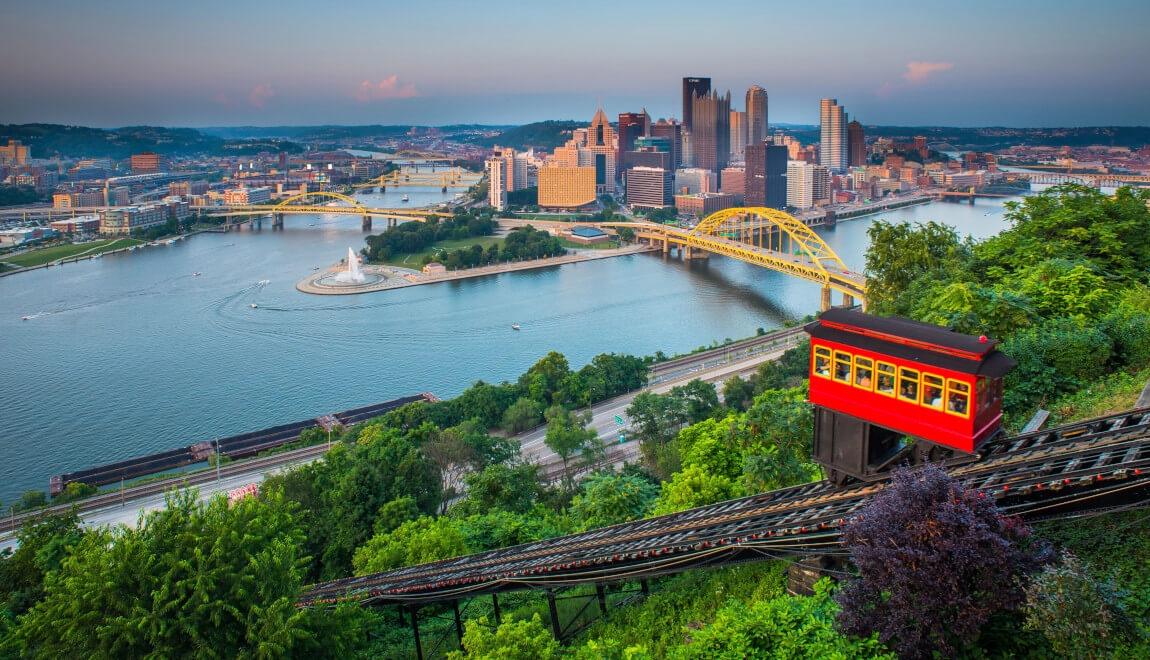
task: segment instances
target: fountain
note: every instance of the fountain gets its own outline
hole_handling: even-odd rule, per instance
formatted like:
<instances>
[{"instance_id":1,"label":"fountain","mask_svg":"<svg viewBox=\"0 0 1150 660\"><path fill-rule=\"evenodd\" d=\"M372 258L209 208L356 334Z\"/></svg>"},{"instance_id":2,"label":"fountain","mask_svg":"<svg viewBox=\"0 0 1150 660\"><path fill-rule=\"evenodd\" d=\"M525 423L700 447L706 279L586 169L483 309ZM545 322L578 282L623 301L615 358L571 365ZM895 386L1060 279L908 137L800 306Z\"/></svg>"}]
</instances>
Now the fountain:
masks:
<instances>
[{"instance_id":1,"label":"fountain","mask_svg":"<svg viewBox=\"0 0 1150 660\"><path fill-rule=\"evenodd\" d=\"M362 284L367 280L359 267L359 260L353 249L349 247L347 260L348 266L347 270L341 272L334 277L334 281L341 284Z\"/></svg>"}]
</instances>

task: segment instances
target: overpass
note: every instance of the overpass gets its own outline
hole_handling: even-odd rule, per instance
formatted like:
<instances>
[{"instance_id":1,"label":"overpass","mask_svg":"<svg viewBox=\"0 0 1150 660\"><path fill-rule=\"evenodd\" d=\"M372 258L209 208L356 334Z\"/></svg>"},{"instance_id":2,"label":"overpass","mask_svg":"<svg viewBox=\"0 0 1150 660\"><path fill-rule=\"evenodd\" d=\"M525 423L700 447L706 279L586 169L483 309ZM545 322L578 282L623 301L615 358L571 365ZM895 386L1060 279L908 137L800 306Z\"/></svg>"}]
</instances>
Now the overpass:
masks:
<instances>
[{"instance_id":1,"label":"overpass","mask_svg":"<svg viewBox=\"0 0 1150 660\"><path fill-rule=\"evenodd\" d=\"M273 219L273 227L282 227L284 216L288 214L333 214L361 216L363 229L369 231L372 227L372 217L388 218L388 228L393 227L400 221L424 221L428 216L439 217L452 217L452 213L419 208L377 208L365 206L361 201L343 194L332 192L314 191L293 195L275 204L243 205L231 205L204 207L198 207L197 210L215 217L258 216L270 215ZM344 205L331 206L312 203L312 199L317 197L344 202Z\"/></svg>"},{"instance_id":2,"label":"overpass","mask_svg":"<svg viewBox=\"0 0 1150 660\"><path fill-rule=\"evenodd\" d=\"M814 282L822 286L821 309L830 309L833 290L842 293L844 306L852 306L857 302L865 306L866 284L864 275L849 270L836 253L805 223L782 211L764 207L737 207L719 211L705 218L692 229L647 222L611 222L598 224L605 227L630 228L639 240L662 246L664 255L676 248L684 259L706 258L709 253L718 254Z\"/></svg>"}]
</instances>

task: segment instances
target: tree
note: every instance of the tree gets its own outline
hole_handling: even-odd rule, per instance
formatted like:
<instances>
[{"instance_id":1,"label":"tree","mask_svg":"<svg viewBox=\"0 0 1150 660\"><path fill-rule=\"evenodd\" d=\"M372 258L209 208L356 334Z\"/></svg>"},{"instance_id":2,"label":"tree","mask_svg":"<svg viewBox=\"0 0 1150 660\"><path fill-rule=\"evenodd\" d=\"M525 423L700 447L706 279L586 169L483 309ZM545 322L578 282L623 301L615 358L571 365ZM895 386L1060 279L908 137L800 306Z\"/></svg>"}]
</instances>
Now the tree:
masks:
<instances>
[{"instance_id":1,"label":"tree","mask_svg":"<svg viewBox=\"0 0 1150 660\"><path fill-rule=\"evenodd\" d=\"M724 475L708 474L704 468L698 465L691 465L674 474L671 480L663 483L661 492L655 504L653 515L660 516L726 500L741 496L741 490L735 481Z\"/></svg>"},{"instance_id":2,"label":"tree","mask_svg":"<svg viewBox=\"0 0 1150 660\"><path fill-rule=\"evenodd\" d=\"M474 448L467 443L461 433L453 428L437 432L433 438L422 447L423 452L438 470L444 510L456 492L456 484L460 482L463 476L476 462L478 457Z\"/></svg>"},{"instance_id":3,"label":"tree","mask_svg":"<svg viewBox=\"0 0 1150 660\"><path fill-rule=\"evenodd\" d=\"M526 397L520 397L505 411L501 425L504 430L511 433L520 433L536 426L542 421L543 408L539 402Z\"/></svg>"},{"instance_id":4,"label":"tree","mask_svg":"<svg viewBox=\"0 0 1150 660\"><path fill-rule=\"evenodd\" d=\"M1121 599L1111 583L1096 581L1081 562L1069 552L1063 552L1059 562L1047 566L1029 582L1026 588L1026 629L1039 631L1048 639L1054 651L1065 657L1084 658L1099 658L1113 655L1118 644L1135 640L1142 636L1134 620L1125 609Z\"/></svg>"},{"instance_id":5,"label":"tree","mask_svg":"<svg viewBox=\"0 0 1150 660\"><path fill-rule=\"evenodd\" d=\"M881 314L908 314L912 300L906 294L912 283L922 279L946 279L960 268L969 256L971 245L961 240L954 228L935 222L913 225L908 223L894 224L876 220L868 229L869 246L866 257L867 302L871 312Z\"/></svg>"},{"instance_id":6,"label":"tree","mask_svg":"<svg viewBox=\"0 0 1150 660\"><path fill-rule=\"evenodd\" d=\"M590 412L579 415L557 405L548 409L545 415L549 425L543 442L559 456L563 463L564 481L566 492L572 491L572 476L569 462L574 455L581 454L587 463L591 463L604 449L596 431L586 428L586 424L590 422Z\"/></svg>"},{"instance_id":7,"label":"tree","mask_svg":"<svg viewBox=\"0 0 1150 660\"><path fill-rule=\"evenodd\" d=\"M479 471L468 474L464 479L467 486L467 497L452 509L453 514L458 510L464 514L500 510L515 512L526 512L535 505L543 491L538 466L532 463L522 462L513 464L496 464L490 465Z\"/></svg>"},{"instance_id":8,"label":"tree","mask_svg":"<svg viewBox=\"0 0 1150 660\"><path fill-rule=\"evenodd\" d=\"M15 635L27 655L41 657L268 657L289 655L339 657L350 653L366 636L348 625L352 612L299 609L295 606L306 564L301 545L303 534L288 503L275 491L229 503L222 495L201 504L192 492L170 495L166 508L142 516L137 530L125 527L86 532L57 570L47 574L44 598L21 619Z\"/></svg>"},{"instance_id":9,"label":"tree","mask_svg":"<svg viewBox=\"0 0 1150 660\"><path fill-rule=\"evenodd\" d=\"M44 592L44 580L46 575L60 567L71 548L80 542L83 535L78 515L73 511L67 513L50 514L27 521L17 533L18 544L15 550L0 554L0 611L6 610L16 614L22 614L42 599Z\"/></svg>"},{"instance_id":10,"label":"tree","mask_svg":"<svg viewBox=\"0 0 1150 660\"><path fill-rule=\"evenodd\" d=\"M520 620L506 620L493 630L489 628L488 620L484 617L467 622L462 644L465 651L454 651L448 654L449 660L473 659L478 660L551 660L560 657L560 648L558 643L543 625L538 614L534 614L530 621Z\"/></svg>"},{"instance_id":11,"label":"tree","mask_svg":"<svg viewBox=\"0 0 1150 660\"><path fill-rule=\"evenodd\" d=\"M519 386L532 399L546 406L557 403L554 399L554 395L559 392L564 380L571 371L566 358L558 352L550 352L525 372L519 379Z\"/></svg>"},{"instance_id":12,"label":"tree","mask_svg":"<svg viewBox=\"0 0 1150 660\"><path fill-rule=\"evenodd\" d=\"M404 523L392 531L374 536L355 552L353 562L355 574L360 575L386 571L405 566L425 563L468 554L470 550L455 520L447 517L433 518L425 516Z\"/></svg>"},{"instance_id":13,"label":"tree","mask_svg":"<svg viewBox=\"0 0 1150 660\"><path fill-rule=\"evenodd\" d=\"M723 383L722 396L724 404L733 410L741 412L746 410L753 397L754 390L754 386L751 381L738 376L733 376Z\"/></svg>"},{"instance_id":14,"label":"tree","mask_svg":"<svg viewBox=\"0 0 1150 660\"><path fill-rule=\"evenodd\" d=\"M658 493L658 488L650 482L637 476L627 476L608 473L598 473L589 477L581 483L582 492L573 499L570 509L572 515L577 521L577 527L579 531L611 525L641 518L649 512Z\"/></svg>"},{"instance_id":15,"label":"tree","mask_svg":"<svg viewBox=\"0 0 1150 660\"><path fill-rule=\"evenodd\" d=\"M1018 579L1038 567L1049 551L1031 539L1029 529L1019 520L1003 516L984 493L965 489L937 466L930 465L914 470L896 470L889 486L877 494L847 525L843 537L859 576L846 584L836 597L842 609L837 621L845 633L865 637L877 630L879 639L903 657L928 657L937 652L948 658L974 641L992 613L1016 609L1024 600Z\"/></svg>"}]
</instances>

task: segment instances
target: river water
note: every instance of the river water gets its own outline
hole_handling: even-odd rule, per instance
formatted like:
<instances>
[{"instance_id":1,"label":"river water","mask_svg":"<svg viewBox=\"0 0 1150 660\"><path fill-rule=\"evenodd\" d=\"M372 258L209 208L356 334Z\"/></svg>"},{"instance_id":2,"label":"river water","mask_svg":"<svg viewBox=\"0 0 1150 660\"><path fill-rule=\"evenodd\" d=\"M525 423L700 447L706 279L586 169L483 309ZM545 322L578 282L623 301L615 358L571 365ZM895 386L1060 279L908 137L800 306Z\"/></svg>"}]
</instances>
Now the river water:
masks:
<instances>
[{"instance_id":1,"label":"river water","mask_svg":"<svg viewBox=\"0 0 1150 660\"><path fill-rule=\"evenodd\" d=\"M654 255L637 255L356 296L314 296L296 292L294 282L364 244L358 216L287 216L284 229L197 235L176 243L0 278L0 500L9 502L26 489L44 489L54 474L425 391L452 397L475 381L512 379L550 350L562 351L576 368L600 352L675 354L718 340L744 337L818 310L818 286L722 257L689 266ZM980 238L1003 228L1001 200L980 200L975 204L937 203L885 212L882 219L944 222ZM869 217L818 230L852 269L862 269ZM436 189L415 188L361 196L370 204L395 207L405 191L414 206L448 199Z\"/></svg>"}]
</instances>

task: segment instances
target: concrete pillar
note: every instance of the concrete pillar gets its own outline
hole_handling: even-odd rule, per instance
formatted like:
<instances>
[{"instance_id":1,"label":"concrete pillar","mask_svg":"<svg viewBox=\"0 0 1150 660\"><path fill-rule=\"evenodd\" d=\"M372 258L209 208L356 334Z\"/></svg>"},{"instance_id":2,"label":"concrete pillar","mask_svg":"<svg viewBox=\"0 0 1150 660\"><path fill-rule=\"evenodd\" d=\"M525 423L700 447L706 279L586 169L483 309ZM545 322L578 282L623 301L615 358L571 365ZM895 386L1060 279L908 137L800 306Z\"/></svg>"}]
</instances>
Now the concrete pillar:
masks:
<instances>
[{"instance_id":1,"label":"concrete pillar","mask_svg":"<svg viewBox=\"0 0 1150 660\"><path fill-rule=\"evenodd\" d=\"M662 251L664 256L669 255L670 249L670 242L668 238L664 237L663 242Z\"/></svg>"},{"instance_id":2,"label":"concrete pillar","mask_svg":"<svg viewBox=\"0 0 1150 660\"><path fill-rule=\"evenodd\" d=\"M850 308L854 306L854 300L853 296L844 293L843 296L843 304L842 302L844 308Z\"/></svg>"},{"instance_id":3,"label":"concrete pillar","mask_svg":"<svg viewBox=\"0 0 1150 660\"><path fill-rule=\"evenodd\" d=\"M369 215L363 215L362 220L361 227L363 231L370 231L372 228L372 217Z\"/></svg>"},{"instance_id":4,"label":"concrete pillar","mask_svg":"<svg viewBox=\"0 0 1150 660\"><path fill-rule=\"evenodd\" d=\"M831 287L823 285L821 292L821 296L820 311L826 311L830 309L832 305L831 296Z\"/></svg>"}]
</instances>

